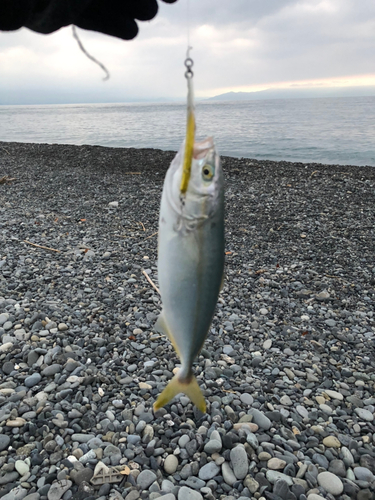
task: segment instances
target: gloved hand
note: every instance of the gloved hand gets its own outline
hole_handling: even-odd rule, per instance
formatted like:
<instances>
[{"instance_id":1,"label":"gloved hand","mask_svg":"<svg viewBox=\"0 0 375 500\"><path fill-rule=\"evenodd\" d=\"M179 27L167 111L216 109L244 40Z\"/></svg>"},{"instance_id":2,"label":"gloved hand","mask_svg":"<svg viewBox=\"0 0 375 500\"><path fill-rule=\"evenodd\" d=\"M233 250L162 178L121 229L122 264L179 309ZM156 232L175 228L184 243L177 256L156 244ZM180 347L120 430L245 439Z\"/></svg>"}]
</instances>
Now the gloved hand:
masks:
<instances>
[{"instance_id":1,"label":"gloved hand","mask_svg":"<svg viewBox=\"0 0 375 500\"><path fill-rule=\"evenodd\" d=\"M84 29L96 31L124 39L132 39L137 35L138 31L136 20L146 21L152 19L156 14L158 9L157 0L0 0L0 30L10 31L25 27L37 32L47 34L66 26L72 24ZM177 0L162 0L167 3L173 3Z\"/></svg>"}]
</instances>

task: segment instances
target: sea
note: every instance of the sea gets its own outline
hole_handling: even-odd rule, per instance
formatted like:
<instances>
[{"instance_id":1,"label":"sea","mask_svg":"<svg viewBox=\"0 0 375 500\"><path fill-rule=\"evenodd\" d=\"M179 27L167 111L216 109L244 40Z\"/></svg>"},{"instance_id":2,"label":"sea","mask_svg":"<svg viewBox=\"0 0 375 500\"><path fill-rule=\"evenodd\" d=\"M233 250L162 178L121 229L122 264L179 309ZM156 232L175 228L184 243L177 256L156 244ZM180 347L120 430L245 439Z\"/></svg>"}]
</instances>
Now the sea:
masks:
<instances>
[{"instance_id":1,"label":"sea","mask_svg":"<svg viewBox=\"0 0 375 500\"><path fill-rule=\"evenodd\" d=\"M375 97L341 97L337 98L310 98L245 101L201 101L196 104L197 138L213 135L221 155L261 159L348 165L375 166ZM113 103L105 104L27 105L0 105L0 141L59 144L96 145L111 147L155 148L165 150L178 150L184 138L186 115L185 103Z\"/></svg>"}]
</instances>

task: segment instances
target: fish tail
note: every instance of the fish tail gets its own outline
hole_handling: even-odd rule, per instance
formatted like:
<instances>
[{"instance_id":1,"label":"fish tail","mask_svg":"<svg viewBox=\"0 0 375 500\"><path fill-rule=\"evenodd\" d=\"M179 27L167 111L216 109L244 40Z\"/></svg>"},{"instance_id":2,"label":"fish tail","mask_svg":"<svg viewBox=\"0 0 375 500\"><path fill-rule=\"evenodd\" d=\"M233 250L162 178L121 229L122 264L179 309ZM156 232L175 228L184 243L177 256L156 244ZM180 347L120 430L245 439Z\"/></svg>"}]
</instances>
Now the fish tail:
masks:
<instances>
[{"instance_id":1,"label":"fish tail","mask_svg":"<svg viewBox=\"0 0 375 500\"><path fill-rule=\"evenodd\" d=\"M186 394L200 411L204 413L206 412L206 405L204 397L194 375L191 374L188 378L179 378L179 374L177 373L162 392L153 406L154 411L156 411L167 404L175 396L180 393Z\"/></svg>"}]
</instances>

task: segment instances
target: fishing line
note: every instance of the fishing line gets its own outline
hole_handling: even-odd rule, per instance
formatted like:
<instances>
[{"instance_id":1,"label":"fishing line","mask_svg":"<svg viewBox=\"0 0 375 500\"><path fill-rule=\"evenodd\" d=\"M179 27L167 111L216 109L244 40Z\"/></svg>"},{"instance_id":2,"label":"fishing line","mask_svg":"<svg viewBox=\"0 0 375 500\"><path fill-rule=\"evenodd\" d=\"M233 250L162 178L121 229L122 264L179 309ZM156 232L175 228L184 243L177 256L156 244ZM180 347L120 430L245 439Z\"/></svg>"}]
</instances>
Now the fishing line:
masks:
<instances>
[{"instance_id":1,"label":"fishing line","mask_svg":"<svg viewBox=\"0 0 375 500\"><path fill-rule=\"evenodd\" d=\"M99 61L94 57L87 52L80 39L76 30L76 26L72 25L72 30L73 36L76 40L80 49L85 55L88 58L98 65L99 65L106 75L103 79L104 82L110 78L110 74L106 67Z\"/></svg>"},{"instance_id":2,"label":"fishing line","mask_svg":"<svg viewBox=\"0 0 375 500\"><path fill-rule=\"evenodd\" d=\"M187 8L186 12L187 26L187 42L188 48L190 45L190 0L187 0Z\"/></svg>"},{"instance_id":3,"label":"fishing line","mask_svg":"<svg viewBox=\"0 0 375 500\"><path fill-rule=\"evenodd\" d=\"M186 12L187 26L187 51L185 63L184 63L187 69L185 73L185 78L190 79L193 77L193 73L191 69L193 65L194 64L192 59L190 56L190 52L193 48L190 44L190 0L187 0L186 6L187 10Z\"/></svg>"},{"instance_id":4,"label":"fishing line","mask_svg":"<svg viewBox=\"0 0 375 500\"><path fill-rule=\"evenodd\" d=\"M183 172L180 187L180 195L181 203L183 206L184 199L190 178L195 138L195 123L194 104L193 81L194 74L192 68L194 63L192 58L190 56L190 52L192 48L189 44L189 19L187 19L188 31L188 44L186 56L184 63L186 70L184 75L187 81L187 87L188 91L187 96L187 118L186 129L185 148L183 162ZM189 0L187 0L187 6L189 6Z\"/></svg>"}]
</instances>

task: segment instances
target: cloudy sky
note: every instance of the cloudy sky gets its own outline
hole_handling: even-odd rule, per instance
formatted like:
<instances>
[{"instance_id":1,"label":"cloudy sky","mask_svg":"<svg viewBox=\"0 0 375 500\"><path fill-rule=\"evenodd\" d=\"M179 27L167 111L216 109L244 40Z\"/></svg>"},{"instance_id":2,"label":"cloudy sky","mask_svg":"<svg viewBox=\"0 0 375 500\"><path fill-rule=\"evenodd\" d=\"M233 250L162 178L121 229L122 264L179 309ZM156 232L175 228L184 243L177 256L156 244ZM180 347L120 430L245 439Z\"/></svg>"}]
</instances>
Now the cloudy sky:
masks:
<instances>
[{"instance_id":1,"label":"cloudy sky","mask_svg":"<svg viewBox=\"0 0 375 500\"><path fill-rule=\"evenodd\" d=\"M306 87L331 87L375 85L375 0L190 0L190 38L195 66L195 88L197 97L208 97L230 91L253 91L271 88ZM103 81L103 72L80 51L69 26L49 35L40 35L25 29L10 33L0 32L0 104L80 102L124 102L128 101L184 98L185 93L184 62L187 44L187 0L179 0L174 4L160 3L159 13L153 21L140 23L140 34L133 41L123 41L101 34L78 29L79 36L87 51L105 64L112 77L107 81Z\"/></svg>"}]
</instances>

